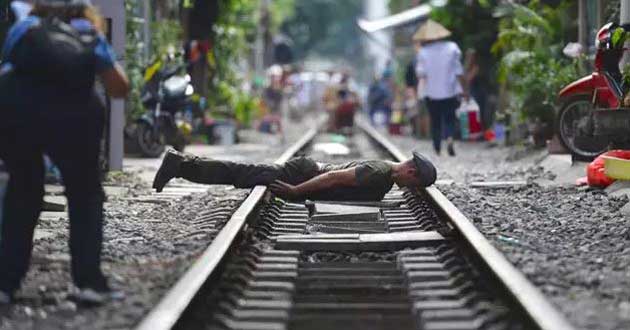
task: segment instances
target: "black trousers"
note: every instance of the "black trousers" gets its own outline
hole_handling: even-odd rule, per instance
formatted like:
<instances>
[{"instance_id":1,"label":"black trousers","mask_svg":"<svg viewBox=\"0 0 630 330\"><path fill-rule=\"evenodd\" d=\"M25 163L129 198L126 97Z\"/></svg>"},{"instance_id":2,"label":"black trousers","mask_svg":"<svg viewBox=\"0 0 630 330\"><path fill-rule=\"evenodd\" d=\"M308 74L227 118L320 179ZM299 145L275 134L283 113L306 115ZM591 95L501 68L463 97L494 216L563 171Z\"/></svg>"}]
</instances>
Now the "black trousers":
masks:
<instances>
[{"instance_id":1,"label":"black trousers","mask_svg":"<svg viewBox=\"0 0 630 330\"><path fill-rule=\"evenodd\" d=\"M4 160L10 175L10 179L5 197L0 242L0 289L11 293L18 289L28 269L33 246L33 234L42 206L42 200L44 193L44 170L43 155L45 152L60 169L68 202L70 226L70 244L72 275L75 284L82 289L87 287L99 290L108 290L107 283L100 269L102 238L104 192L101 185L99 158L100 142L103 126L103 110L91 109L83 109L82 113L62 116L44 115L34 119L29 123L0 128L0 157Z\"/></svg>"},{"instance_id":2,"label":"black trousers","mask_svg":"<svg viewBox=\"0 0 630 330\"><path fill-rule=\"evenodd\" d=\"M282 166L267 164L250 164L199 158L184 161L181 165L179 176L193 182L205 184L226 184L233 185L238 188L251 188L257 185L267 185L272 183L276 180L280 180L293 185L299 184L309 180L319 174L319 168L317 164L314 160L304 157L300 157L291 159Z\"/></svg>"},{"instance_id":3,"label":"black trousers","mask_svg":"<svg viewBox=\"0 0 630 330\"><path fill-rule=\"evenodd\" d=\"M460 104L459 100L454 97L452 98L437 100L427 98L426 101L427 108L429 112L431 121L431 131L434 150L439 153L441 149L441 142L443 138L454 138L456 119L456 111Z\"/></svg>"}]
</instances>

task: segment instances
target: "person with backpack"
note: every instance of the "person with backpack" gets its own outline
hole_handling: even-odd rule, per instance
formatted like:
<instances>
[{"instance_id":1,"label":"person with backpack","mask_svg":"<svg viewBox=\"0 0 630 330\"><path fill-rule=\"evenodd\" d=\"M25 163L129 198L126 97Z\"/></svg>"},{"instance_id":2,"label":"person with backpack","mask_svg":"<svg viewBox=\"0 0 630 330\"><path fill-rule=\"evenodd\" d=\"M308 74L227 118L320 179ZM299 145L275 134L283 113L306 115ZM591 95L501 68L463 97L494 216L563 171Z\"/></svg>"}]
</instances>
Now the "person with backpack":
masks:
<instances>
[{"instance_id":1,"label":"person with backpack","mask_svg":"<svg viewBox=\"0 0 630 330\"><path fill-rule=\"evenodd\" d=\"M99 162L100 147L104 124L104 107L95 90L95 81L98 77L111 97L126 97L130 83L104 36L103 20L88 0L36 0L28 16L14 24L8 34L2 49L0 71L0 156L7 166L10 178L6 193L0 235L0 304L10 304L28 269L33 246L33 234L41 210L44 191L44 164L42 155L47 154L58 167L63 178L70 222L70 244L72 278L77 289L71 294L80 303L97 305L112 299L122 298L124 294L111 289L100 267L103 230L103 209L104 193L101 184L101 170Z\"/></svg>"}]
</instances>

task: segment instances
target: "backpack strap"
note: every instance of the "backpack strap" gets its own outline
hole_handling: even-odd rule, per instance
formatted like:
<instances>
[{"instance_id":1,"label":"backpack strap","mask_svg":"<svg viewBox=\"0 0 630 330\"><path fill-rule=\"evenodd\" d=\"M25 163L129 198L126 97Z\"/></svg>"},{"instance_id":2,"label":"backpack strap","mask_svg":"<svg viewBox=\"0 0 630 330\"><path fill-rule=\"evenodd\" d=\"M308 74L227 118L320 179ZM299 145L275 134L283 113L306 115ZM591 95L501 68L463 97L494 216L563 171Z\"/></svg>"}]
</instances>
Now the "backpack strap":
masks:
<instances>
[{"instance_id":1,"label":"backpack strap","mask_svg":"<svg viewBox=\"0 0 630 330\"><path fill-rule=\"evenodd\" d=\"M13 49L22 38L31 28L40 24L41 22L40 18L35 16L28 16L28 17L14 24L10 30L3 46L0 58L3 62L6 61L10 61L10 55Z\"/></svg>"}]
</instances>

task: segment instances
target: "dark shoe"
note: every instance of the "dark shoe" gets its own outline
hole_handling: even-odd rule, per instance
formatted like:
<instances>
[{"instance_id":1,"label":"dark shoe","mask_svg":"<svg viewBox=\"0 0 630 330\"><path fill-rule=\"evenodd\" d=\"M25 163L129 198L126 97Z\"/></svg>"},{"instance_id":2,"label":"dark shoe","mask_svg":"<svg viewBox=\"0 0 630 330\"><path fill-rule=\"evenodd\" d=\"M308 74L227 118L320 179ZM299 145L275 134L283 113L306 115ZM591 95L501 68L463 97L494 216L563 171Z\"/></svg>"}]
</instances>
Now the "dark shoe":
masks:
<instances>
[{"instance_id":1,"label":"dark shoe","mask_svg":"<svg viewBox=\"0 0 630 330\"><path fill-rule=\"evenodd\" d=\"M456 155L455 152L453 145L454 144L449 144L447 148L447 153L448 151L449 156L453 156L454 157Z\"/></svg>"},{"instance_id":2,"label":"dark shoe","mask_svg":"<svg viewBox=\"0 0 630 330\"><path fill-rule=\"evenodd\" d=\"M158 192L162 192L164 187L171 179L176 177L179 171L180 166L181 162L185 159L185 156L172 149L169 149L166 154L158 171L154 179L152 187Z\"/></svg>"},{"instance_id":3,"label":"dark shoe","mask_svg":"<svg viewBox=\"0 0 630 330\"><path fill-rule=\"evenodd\" d=\"M89 288L84 288L70 294L69 299L80 305L87 306L100 306L113 301L120 301L126 299L126 297L123 291L110 290L102 292Z\"/></svg>"}]
</instances>

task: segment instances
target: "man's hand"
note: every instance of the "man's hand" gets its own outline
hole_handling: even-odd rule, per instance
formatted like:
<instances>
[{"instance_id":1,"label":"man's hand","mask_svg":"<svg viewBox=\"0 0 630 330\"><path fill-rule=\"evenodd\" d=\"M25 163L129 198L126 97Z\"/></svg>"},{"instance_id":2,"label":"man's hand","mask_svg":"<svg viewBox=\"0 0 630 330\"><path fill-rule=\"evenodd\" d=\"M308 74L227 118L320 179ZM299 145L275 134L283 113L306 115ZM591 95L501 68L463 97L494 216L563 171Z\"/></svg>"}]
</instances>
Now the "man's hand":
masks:
<instances>
[{"instance_id":1,"label":"man's hand","mask_svg":"<svg viewBox=\"0 0 630 330\"><path fill-rule=\"evenodd\" d=\"M275 182L269 185L270 190L275 194L280 197L290 199L299 197L299 194L295 186L289 184L279 180L276 180Z\"/></svg>"}]
</instances>

